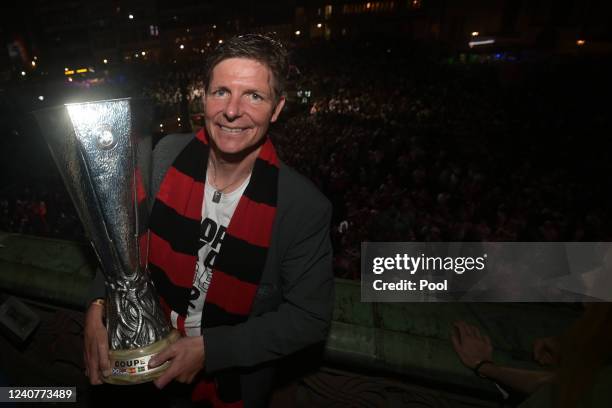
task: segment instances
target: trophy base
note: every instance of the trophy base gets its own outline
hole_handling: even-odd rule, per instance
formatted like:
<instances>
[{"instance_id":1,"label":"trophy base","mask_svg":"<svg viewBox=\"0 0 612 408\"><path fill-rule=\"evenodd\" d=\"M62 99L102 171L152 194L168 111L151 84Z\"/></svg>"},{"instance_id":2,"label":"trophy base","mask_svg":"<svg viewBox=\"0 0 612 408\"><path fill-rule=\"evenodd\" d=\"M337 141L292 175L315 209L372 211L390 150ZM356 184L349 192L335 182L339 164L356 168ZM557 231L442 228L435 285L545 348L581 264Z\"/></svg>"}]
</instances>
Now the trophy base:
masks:
<instances>
[{"instance_id":1,"label":"trophy base","mask_svg":"<svg viewBox=\"0 0 612 408\"><path fill-rule=\"evenodd\" d=\"M180 336L178 331L172 330L169 335L165 338L147 346L135 349L121 350L109 350L109 356L112 372L110 376L102 378L105 383L120 385L130 385L148 382L158 378L169 365L169 361L157 367L149 369L148 364L150 359L171 344L178 340Z\"/></svg>"}]
</instances>

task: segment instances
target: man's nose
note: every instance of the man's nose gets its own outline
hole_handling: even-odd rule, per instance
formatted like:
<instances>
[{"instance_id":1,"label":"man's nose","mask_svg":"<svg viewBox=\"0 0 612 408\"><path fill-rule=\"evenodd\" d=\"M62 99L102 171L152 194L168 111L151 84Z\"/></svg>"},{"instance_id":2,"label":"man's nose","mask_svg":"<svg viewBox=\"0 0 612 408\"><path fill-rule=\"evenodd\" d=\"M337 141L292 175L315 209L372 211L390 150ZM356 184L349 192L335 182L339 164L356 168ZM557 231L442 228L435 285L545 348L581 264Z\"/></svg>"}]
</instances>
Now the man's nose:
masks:
<instances>
[{"instance_id":1,"label":"man's nose","mask_svg":"<svg viewBox=\"0 0 612 408\"><path fill-rule=\"evenodd\" d=\"M242 115L241 108L241 102L239 96L232 95L228 100L224 110L224 114L228 120L232 120Z\"/></svg>"}]
</instances>

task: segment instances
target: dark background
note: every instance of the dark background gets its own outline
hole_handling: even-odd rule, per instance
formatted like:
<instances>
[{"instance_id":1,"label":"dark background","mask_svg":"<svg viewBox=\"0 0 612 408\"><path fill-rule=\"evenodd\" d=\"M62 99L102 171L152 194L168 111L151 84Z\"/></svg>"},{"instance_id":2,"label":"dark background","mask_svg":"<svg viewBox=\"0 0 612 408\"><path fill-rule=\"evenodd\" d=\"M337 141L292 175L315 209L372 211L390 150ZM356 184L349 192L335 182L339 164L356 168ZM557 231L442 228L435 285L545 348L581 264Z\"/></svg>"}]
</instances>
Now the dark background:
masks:
<instances>
[{"instance_id":1,"label":"dark background","mask_svg":"<svg viewBox=\"0 0 612 408\"><path fill-rule=\"evenodd\" d=\"M538 0L453 1L427 0L364 2L348 1L95 1L47 0L1 6L0 23L0 231L86 242L82 228L30 111L69 102L122 97L144 97L151 101L155 115L151 128L155 141L171 133L192 131L202 124L200 98L205 54L216 44L232 34L252 31L273 32L287 45L292 57L287 107L270 133L282 159L310 178L334 204L332 227L335 276L358 281L361 241L611 241L611 212L610 160L612 43L611 6L606 1ZM46 325L67 325L51 313ZM552 316L563 312L565 306L545 309ZM490 40L494 43L470 46L469 42ZM66 70L87 69L83 74L66 74ZM44 336L39 334L32 344L40 345Z\"/></svg>"}]
</instances>

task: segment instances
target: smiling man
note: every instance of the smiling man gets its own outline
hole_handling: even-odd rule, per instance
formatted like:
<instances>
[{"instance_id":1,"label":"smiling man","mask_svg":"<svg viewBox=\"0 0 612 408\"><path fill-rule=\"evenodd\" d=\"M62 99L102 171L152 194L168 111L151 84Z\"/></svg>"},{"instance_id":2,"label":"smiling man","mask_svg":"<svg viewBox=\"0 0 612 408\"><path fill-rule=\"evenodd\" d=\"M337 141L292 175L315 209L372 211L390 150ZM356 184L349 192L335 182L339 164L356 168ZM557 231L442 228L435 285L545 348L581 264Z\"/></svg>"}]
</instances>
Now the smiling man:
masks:
<instances>
[{"instance_id":1,"label":"smiling man","mask_svg":"<svg viewBox=\"0 0 612 408\"><path fill-rule=\"evenodd\" d=\"M204 101L206 130L194 135L168 135L158 145L154 153L153 193L155 198L151 211L149 269L168 319L184 336L150 361L153 367L169 360L171 365L154 384L162 389L171 381L194 384L189 392L193 401L207 401L216 407L265 407L274 381L274 371L279 359L325 339L329 328L333 307L333 282L329 233L332 206L314 185L281 162L268 135L269 124L277 120L285 104L284 85L288 67L286 50L276 41L266 36L250 34L236 37L221 45L209 56ZM85 334L86 362L91 383L97 384L108 371L106 330L102 323L102 308L95 302L87 311Z\"/></svg>"}]
</instances>

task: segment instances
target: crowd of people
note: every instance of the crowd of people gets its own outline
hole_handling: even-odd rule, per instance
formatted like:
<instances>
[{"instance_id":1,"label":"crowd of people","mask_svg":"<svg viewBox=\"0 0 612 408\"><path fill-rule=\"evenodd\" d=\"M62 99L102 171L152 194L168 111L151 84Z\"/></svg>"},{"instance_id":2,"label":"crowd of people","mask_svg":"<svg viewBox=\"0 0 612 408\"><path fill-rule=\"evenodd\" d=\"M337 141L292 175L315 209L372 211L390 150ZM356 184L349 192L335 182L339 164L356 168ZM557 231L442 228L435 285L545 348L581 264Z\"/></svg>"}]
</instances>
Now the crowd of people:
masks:
<instances>
[{"instance_id":1,"label":"crowd of people","mask_svg":"<svg viewBox=\"0 0 612 408\"><path fill-rule=\"evenodd\" d=\"M292 69L288 111L271 131L281 158L313 181L334 204L332 231L337 276L359 279L360 242L369 241L594 241L611 239L608 211L612 200L604 179L610 165L605 156L608 143L593 131L609 125L603 107L597 99L597 75L588 80L576 73L588 74L594 62L559 60L555 62L522 61L478 64L443 63L386 53L380 59L317 53L307 50L295 50L297 64ZM73 212L67 210L67 199L40 195L23 201L3 199L0 229L71 237L67 227L78 229ZM155 101L158 120L174 115L186 106L192 115L200 113L203 72L201 65L181 70L176 65L149 75L140 92ZM43 200L49 214L45 222L38 222L41 211L35 203ZM508 75L508 69L521 71L521 75Z\"/></svg>"},{"instance_id":2,"label":"crowd of people","mask_svg":"<svg viewBox=\"0 0 612 408\"><path fill-rule=\"evenodd\" d=\"M59 188L54 189L21 187L13 191L0 193L0 231L49 237L70 240L83 241L85 236L81 224L66 192Z\"/></svg>"},{"instance_id":3,"label":"crowd of people","mask_svg":"<svg viewBox=\"0 0 612 408\"><path fill-rule=\"evenodd\" d=\"M190 112L199 112L202 108L201 103L202 93L204 86L203 69L200 65L184 70L177 71L173 69L167 69L161 68L150 72L148 80L142 84L141 92L144 97L152 101L156 109L156 116L163 119L181 113L181 105L185 104Z\"/></svg>"},{"instance_id":4,"label":"crowd of people","mask_svg":"<svg viewBox=\"0 0 612 408\"><path fill-rule=\"evenodd\" d=\"M345 59L324 74L317 72L305 87L316 89L309 109L290 118L279 132L278 143L283 158L313 180L334 203L335 215L332 231L335 247L336 274L353 278L359 277L360 243L364 241L597 241L610 239L610 219L607 213L611 198L602 169L609 167L596 130L605 126L603 109L588 83L577 89L568 83L559 99L547 91L559 78L540 78L541 83L530 83L528 78L519 83L505 83L499 66L483 65L410 67L406 64L385 68L385 63L365 64ZM560 77L576 67L559 64L556 74Z\"/></svg>"}]
</instances>

